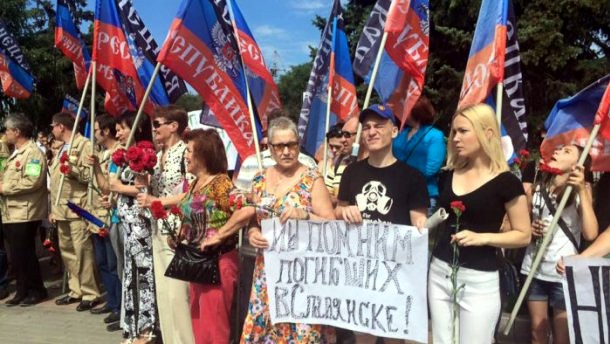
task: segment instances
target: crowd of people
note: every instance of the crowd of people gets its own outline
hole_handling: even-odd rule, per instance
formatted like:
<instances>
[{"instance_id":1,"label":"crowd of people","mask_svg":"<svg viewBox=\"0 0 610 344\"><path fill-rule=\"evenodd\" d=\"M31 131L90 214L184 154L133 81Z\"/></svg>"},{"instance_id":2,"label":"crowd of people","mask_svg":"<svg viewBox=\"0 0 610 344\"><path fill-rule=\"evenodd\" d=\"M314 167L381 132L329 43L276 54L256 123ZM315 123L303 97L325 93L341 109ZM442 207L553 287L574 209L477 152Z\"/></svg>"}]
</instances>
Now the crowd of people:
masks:
<instances>
[{"instance_id":1,"label":"crowd of people","mask_svg":"<svg viewBox=\"0 0 610 344\"><path fill-rule=\"evenodd\" d=\"M4 121L5 134L0 151L2 232L17 292L6 302L6 306L32 306L48 298L35 249L40 227L51 228L44 233L67 272L69 292L54 301L59 307L77 303L76 311L104 314L108 331L123 331L123 343L229 343L236 310L232 307L239 279L238 234L243 228L249 244L257 250L249 304L240 337L240 343L334 343L349 340L359 343L400 343L404 342L322 325L271 322L263 251L270 245L261 232L261 220L276 217L283 223L289 220L341 220L351 223L378 221L424 228L426 219L440 207L450 210L456 200L468 210L459 215L460 230L451 227L458 215L449 211L449 219L429 234L434 240L428 276L428 299L433 343L451 343L454 338L451 315L457 299L460 343L492 343L502 306L497 258L504 250L525 248L521 272L527 274L559 200L569 185L575 188L564 213L528 294L528 307L532 322L532 343L547 343L552 332L553 343L568 343L568 329L561 282L565 255L602 256L610 254L610 234L595 214L594 182L589 176L590 163L576 164L583 148L573 145L558 148L548 161L532 160L523 171L511 168L506 162L493 109L481 103L458 111L452 118L448 139L434 126L435 110L429 100L422 96L403 128L388 106L376 104L362 111L359 116L333 126L326 135L328 151L315 159L300 151L299 135L294 121L279 110L269 113L260 158L249 156L230 178L224 145L216 130L188 129L187 113L176 105L157 109L149 121L136 122L133 113L116 118L106 115L97 116L94 124L95 146L80 133L72 134L75 118L64 111L52 117L50 141L41 133L34 142L34 124L23 114L8 114ZM148 171L137 170L124 160L138 159L123 150L133 136L138 147L156 151L156 164ZM454 297L449 280L456 247L459 251L458 284L467 285ZM6 253L0 248L0 298L8 298ZM74 205L89 212L104 224L84 220L82 212L74 211ZM362 135L358 157L352 152L359 129Z\"/></svg>"}]
</instances>

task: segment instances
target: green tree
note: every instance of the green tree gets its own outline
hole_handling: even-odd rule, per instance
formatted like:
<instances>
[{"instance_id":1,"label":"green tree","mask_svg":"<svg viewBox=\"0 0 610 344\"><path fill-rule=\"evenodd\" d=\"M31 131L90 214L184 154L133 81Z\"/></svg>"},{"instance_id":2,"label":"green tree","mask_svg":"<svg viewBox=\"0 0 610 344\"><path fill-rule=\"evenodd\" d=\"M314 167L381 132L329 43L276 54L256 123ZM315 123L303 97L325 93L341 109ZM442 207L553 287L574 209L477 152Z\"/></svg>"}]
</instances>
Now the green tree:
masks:
<instances>
[{"instance_id":1,"label":"green tree","mask_svg":"<svg viewBox=\"0 0 610 344\"><path fill-rule=\"evenodd\" d=\"M197 94L185 93L176 101L176 104L182 107L188 112L197 110L201 110L203 102L201 97Z\"/></svg>"},{"instance_id":2,"label":"green tree","mask_svg":"<svg viewBox=\"0 0 610 344\"><path fill-rule=\"evenodd\" d=\"M281 76L277 86L280 94L280 98L284 109L291 117L297 120L301 109L303 97L303 92L305 91L309 76L312 67L312 63L306 63L290 67L290 70Z\"/></svg>"},{"instance_id":3,"label":"green tree","mask_svg":"<svg viewBox=\"0 0 610 344\"><path fill-rule=\"evenodd\" d=\"M30 66L36 83L34 91L30 98L18 101L0 94L1 108L7 111L17 111L22 112L32 117L39 130L47 130L51 115L61 110L63 99L67 93L80 99L80 92L76 88L72 62L63 56L59 50L54 47L55 11L55 1L43 0L32 1L28 0L2 0L0 4L0 16L5 22L10 31L19 43ZM77 23L86 22L91 22L94 14L90 11L84 11L86 0L75 0L75 16ZM101 110L102 99L100 95L97 108ZM87 35L83 37L87 42L91 42L91 36Z\"/></svg>"}]
</instances>

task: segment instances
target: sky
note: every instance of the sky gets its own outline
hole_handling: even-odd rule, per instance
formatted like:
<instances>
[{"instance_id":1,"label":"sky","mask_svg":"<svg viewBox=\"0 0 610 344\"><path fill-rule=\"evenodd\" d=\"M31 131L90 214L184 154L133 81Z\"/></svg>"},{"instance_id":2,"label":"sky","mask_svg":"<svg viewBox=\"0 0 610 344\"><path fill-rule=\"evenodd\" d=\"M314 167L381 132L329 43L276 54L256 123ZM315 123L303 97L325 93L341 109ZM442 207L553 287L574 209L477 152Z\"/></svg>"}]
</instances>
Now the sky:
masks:
<instances>
[{"instance_id":1,"label":"sky","mask_svg":"<svg viewBox=\"0 0 610 344\"><path fill-rule=\"evenodd\" d=\"M333 0L236 0L248 25L263 53L266 63L269 68L277 61L281 74L292 66L310 61L308 46L318 47L321 32L311 23L316 14L328 18L332 5ZM180 0L131 0L138 13L154 36L158 44L162 45L174 17L180 4ZM88 9L94 10L95 0L89 0Z\"/></svg>"}]
</instances>

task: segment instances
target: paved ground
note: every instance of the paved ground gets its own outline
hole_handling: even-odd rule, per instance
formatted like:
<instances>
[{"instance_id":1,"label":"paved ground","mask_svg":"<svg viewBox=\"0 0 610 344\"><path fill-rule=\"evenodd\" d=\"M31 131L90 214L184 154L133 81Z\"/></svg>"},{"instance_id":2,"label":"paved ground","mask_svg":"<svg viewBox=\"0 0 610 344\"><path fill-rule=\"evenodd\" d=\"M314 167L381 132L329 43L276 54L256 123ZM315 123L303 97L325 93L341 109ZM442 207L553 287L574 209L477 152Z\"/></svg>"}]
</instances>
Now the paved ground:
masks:
<instances>
[{"instance_id":1,"label":"paved ground","mask_svg":"<svg viewBox=\"0 0 610 344\"><path fill-rule=\"evenodd\" d=\"M12 295L7 299L0 301L0 343L5 344L84 344L105 344L119 343L121 339L121 332L107 332L102 320L106 315L93 315L88 312L79 312L75 310L77 304L56 307L53 300L61 294L61 276L52 276L45 272L45 284L51 296L44 302L32 307L8 307L3 303L14 295ZM43 271L49 271L48 259L43 259L40 264ZM14 281L12 287L14 291Z\"/></svg>"}]
</instances>

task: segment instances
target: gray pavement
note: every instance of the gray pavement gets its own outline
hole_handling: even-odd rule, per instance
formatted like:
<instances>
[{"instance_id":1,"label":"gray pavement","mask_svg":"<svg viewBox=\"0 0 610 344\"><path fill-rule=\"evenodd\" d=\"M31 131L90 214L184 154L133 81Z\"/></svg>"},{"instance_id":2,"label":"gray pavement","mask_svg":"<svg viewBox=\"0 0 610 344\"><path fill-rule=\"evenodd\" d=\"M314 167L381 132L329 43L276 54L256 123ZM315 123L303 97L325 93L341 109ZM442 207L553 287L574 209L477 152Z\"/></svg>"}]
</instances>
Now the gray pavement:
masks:
<instances>
[{"instance_id":1,"label":"gray pavement","mask_svg":"<svg viewBox=\"0 0 610 344\"><path fill-rule=\"evenodd\" d=\"M104 315L94 315L87 311L78 313L75 309L77 304L62 306L55 305L54 299L61 295L61 275L50 276L48 260L43 258L41 262L41 269L45 277L45 284L49 293L49 298L44 302L32 307L7 307L4 303L15 295L0 301L0 344L73 344L99 344L118 343L122 340L120 331L110 333L106 331L106 326L103 322ZM14 291L14 280L10 289Z\"/></svg>"}]
</instances>

